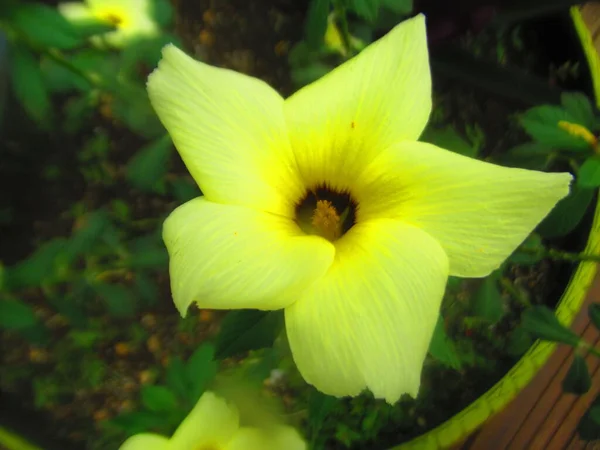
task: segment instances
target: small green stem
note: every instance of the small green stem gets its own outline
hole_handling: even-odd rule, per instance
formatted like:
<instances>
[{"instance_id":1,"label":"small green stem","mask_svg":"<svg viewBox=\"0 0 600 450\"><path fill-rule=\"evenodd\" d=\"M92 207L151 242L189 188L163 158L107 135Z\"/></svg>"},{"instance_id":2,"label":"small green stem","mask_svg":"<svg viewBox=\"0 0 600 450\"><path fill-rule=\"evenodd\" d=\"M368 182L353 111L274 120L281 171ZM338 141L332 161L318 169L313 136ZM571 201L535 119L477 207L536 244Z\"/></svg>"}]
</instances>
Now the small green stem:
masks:
<instances>
[{"instance_id":1,"label":"small green stem","mask_svg":"<svg viewBox=\"0 0 600 450\"><path fill-rule=\"evenodd\" d=\"M66 58L60 50L53 48L48 48L37 45L28 38L26 34L12 24L10 25L5 24L5 28L8 28L13 36L28 47L32 51L46 56L84 79L91 86L99 88L104 86L103 85L101 78L93 74L88 73L75 65Z\"/></svg>"},{"instance_id":2,"label":"small green stem","mask_svg":"<svg viewBox=\"0 0 600 450\"><path fill-rule=\"evenodd\" d=\"M349 58L353 56L353 52L351 44L351 35L350 35L345 5L344 5L342 0L334 0L334 9L339 22L342 40L346 51L346 57Z\"/></svg>"},{"instance_id":3,"label":"small green stem","mask_svg":"<svg viewBox=\"0 0 600 450\"><path fill-rule=\"evenodd\" d=\"M530 249L522 248L517 251L524 253L537 255L541 258L546 258L558 261L565 261L577 263L577 262L586 261L600 262L600 254L574 253L561 251L554 249L542 249L544 248Z\"/></svg>"},{"instance_id":4,"label":"small green stem","mask_svg":"<svg viewBox=\"0 0 600 450\"><path fill-rule=\"evenodd\" d=\"M503 288L516 300L523 306L527 308L532 306L530 301L526 294L521 291L517 288L514 285L508 278L504 277L500 279L500 283Z\"/></svg>"},{"instance_id":5,"label":"small green stem","mask_svg":"<svg viewBox=\"0 0 600 450\"><path fill-rule=\"evenodd\" d=\"M587 350L594 355L598 357L600 357L600 349L596 349L595 347L590 346L586 348L588 349Z\"/></svg>"}]
</instances>

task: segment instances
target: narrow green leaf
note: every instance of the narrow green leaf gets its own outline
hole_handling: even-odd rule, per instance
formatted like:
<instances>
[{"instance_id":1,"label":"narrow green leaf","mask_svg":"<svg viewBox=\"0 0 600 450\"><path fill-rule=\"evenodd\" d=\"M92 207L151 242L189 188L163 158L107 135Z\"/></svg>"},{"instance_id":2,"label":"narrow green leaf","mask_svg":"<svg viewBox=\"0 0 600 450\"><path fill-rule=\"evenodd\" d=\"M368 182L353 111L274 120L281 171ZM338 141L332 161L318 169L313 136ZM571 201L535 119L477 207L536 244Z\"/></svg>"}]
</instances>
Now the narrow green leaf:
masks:
<instances>
[{"instance_id":1,"label":"narrow green leaf","mask_svg":"<svg viewBox=\"0 0 600 450\"><path fill-rule=\"evenodd\" d=\"M523 168L538 170L545 168L548 160L552 152L555 151L552 147L538 142L531 142L522 144L510 149L506 152L498 156L498 158L501 163L512 167Z\"/></svg>"},{"instance_id":2,"label":"narrow green leaf","mask_svg":"<svg viewBox=\"0 0 600 450\"><path fill-rule=\"evenodd\" d=\"M569 393L578 395L582 395L589 391L591 384L591 379L586 362L582 356L578 354L575 354L574 359L566 376L562 383L563 391Z\"/></svg>"},{"instance_id":3,"label":"narrow green leaf","mask_svg":"<svg viewBox=\"0 0 600 450\"><path fill-rule=\"evenodd\" d=\"M580 341L580 337L571 330L560 323L556 317L553 310L543 306L535 306L523 313L521 326L535 338L549 341L562 343L576 347Z\"/></svg>"},{"instance_id":4,"label":"narrow green leaf","mask_svg":"<svg viewBox=\"0 0 600 450\"><path fill-rule=\"evenodd\" d=\"M577 136L572 135L558 125L560 121L564 121L572 123L577 123L576 118L564 109L558 106L544 105L531 108L522 115L520 122L523 127L528 134L539 143L566 150L583 151L589 151L591 146L583 139Z\"/></svg>"},{"instance_id":5,"label":"narrow green leaf","mask_svg":"<svg viewBox=\"0 0 600 450\"><path fill-rule=\"evenodd\" d=\"M151 305L155 305L158 301L158 288L155 281L150 277L141 271L137 271L135 275L134 288L137 299L138 297L141 303L148 306Z\"/></svg>"},{"instance_id":6,"label":"narrow green leaf","mask_svg":"<svg viewBox=\"0 0 600 450\"><path fill-rule=\"evenodd\" d=\"M214 359L214 355L215 351L213 346L209 344L204 344L199 347L196 350L188 360L186 364L186 375L188 383L190 386L190 399L192 403L196 402L209 384L216 375L218 366Z\"/></svg>"},{"instance_id":7,"label":"narrow green leaf","mask_svg":"<svg viewBox=\"0 0 600 450\"><path fill-rule=\"evenodd\" d=\"M595 191L592 189L586 189L575 185L571 187L571 191L567 197L562 199L553 209L550 213L538 226L536 231L545 238L554 238L566 235L575 229L582 219L586 211L592 200Z\"/></svg>"},{"instance_id":8,"label":"narrow green leaf","mask_svg":"<svg viewBox=\"0 0 600 450\"><path fill-rule=\"evenodd\" d=\"M442 148L470 157L476 157L479 149L475 146L471 144L459 134L453 126L450 125L443 128L439 128L427 127L420 139L421 140L435 145Z\"/></svg>"},{"instance_id":9,"label":"narrow green leaf","mask_svg":"<svg viewBox=\"0 0 600 450\"><path fill-rule=\"evenodd\" d=\"M186 371L186 367L181 359L177 357L173 357L170 361L166 371L166 382L168 386L177 396L184 401L189 393L189 386Z\"/></svg>"},{"instance_id":10,"label":"narrow green leaf","mask_svg":"<svg viewBox=\"0 0 600 450\"><path fill-rule=\"evenodd\" d=\"M533 339L532 339L530 334L525 331L521 326L517 326L512 332L509 337L507 345L507 350L510 355L517 358L522 356L530 348L533 343Z\"/></svg>"},{"instance_id":11,"label":"narrow green leaf","mask_svg":"<svg viewBox=\"0 0 600 450\"><path fill-rule=\"evenodd\" d=\"M12 26L25 34L27 38L43 48L54 47L61 49L71 49L84 44L84 41L77 31L55 8L39 3L29 2L18 3L9 13L9 20Z\"/></svg>"},{"instance_id":12,"label":"narrow green leaf","mask_svg":"<svg viewBox=\"0 0 600 450\"><path fill-rule=\"evenodd\" d=\"M177 406L178 403L175 395L167 386L153 385L149 385L141 387L141 400L144 407L153 412L166 412L174 410Z\"/></svg>"},{"instance_id":13,"label":"narrow green leaf","mask_svg":"<svg viewBox=\"0 0 600 450\"><path fill-rule=\"evenodd\" d=\"M473 295L471 303L473 314L484 319L495 325L504 316L505 312L504 302L498 288L497 277L492 275L485 278L479 289Z\"/></svg>"},{"instance_id":14,"label":"narrow green leaf","mask_svg":"<svg viewBox=\"0 0 600 450\"><path fill-rule=\"evenodd\" d=\"M135 300L130 290L121 285L102 283L97 283L93 285L94 292L103 299L109 312L116 317L130 317L134 315L136 310L136 305Z\"/></svg>"},{"instance_id":15,"label":"narrow green leaf","mask_svg":"<svg viewBox=\"0 0 600 450\"><path fill-rule=\"evenodd\" d=\"M155 139L165 136L165 130L158 118L151 105L146 91L144 87L136 83L127 82L123 81L112 89L114 94L114 101L112 104L112 112L115 118L124 124L131 130L141 136L148 139Z\"/></svg>"},{"instance_id":16,"label":"narrow green leaf","mask_svg":"<svg viewBox=\"0 0 600 450\"><path fill-rule=\"evenodd\" d=\"M21 330L39 325L39 321L32 308L28 305L18 300L2 299L0 302L0 328L12 330Z\"/></svg>"},{"instance_id":17,"label":"narrow green leaf","mask_svg":"<svg viewBox=\"0 0 600 450\"><path fill-rule=\"evenodd\" d=\"M511 263L525 265L533 265L540 261L543 257L544 249L541 237L536 233L532 233L508 259Z\"/></svg>"},{"instance_id":18,"label":"narrow green leaf","mask_svg":"<svg viewBox=\"0 0 600 450\"><path fill-rule=\"evenodd\" d=\"M316 435L320 430L324 422L332 410L339 401L337 398L323 394L315 389L310 391L308 403L308 424L311 431L311 435Z\"/></svg>"},{"instance_id":19,"label":"narrow green leaf","mask_svg":"<svg viewBox=\"0 0 600 450\"><path fill-rule=\"evenodd\" d=\"M38 60L30 51L23 47L19 46L12 46L12 57L10 66L12 86L15 95L29 116L39 125L43 128L49 128L51 119L51 102L43 80Z\"/></svg>"},{"instance_id":20,"label":"narrow green leaf","mask_svg":"<svg viewBox=\"0 0 600 450\"><path fill-rule=\"evenodd\" d=\"M594 127L595 118L592 105L589 99L585 94L578 92L563 92L561 96L561 103L565 110L574 117L578 124L582 125L589 129Z\"/></svg>"},{"instance_id":21,"label":"narrow green leaf","mask_svg":"<svg viewBox=\"0 0 600 450\"><path fill-rule=\"evenodd\" d=\"M446 333L443 317L440 315L437 322L429 348L429 352L432 357L445 365L455 369L460 369L461 365L460 359L453 343Z\"/></svg>"},{"instance_id":22,"label":"narrow green leaf","mask_svg":"<svg viewBox=\"0 0 600 450\"><path fill-rule=\"evenodd\" d=\"M310 48L317 49L322 45L328 22L328 16L330 12L330 0L311 0L308 10L305 22L305 30L306 42Z\"/></svg>"},{"instance_id":23,"label":"narrow green leaf","mask_svg":"<svg viewBox=\"0 0 600 450\"><path fill-rule=\"evenodd\" d=\"M236 310L228 313L221 325L221 329L216 341L216 355L217 359L221 359L239 354L248 351L272 346L283 326L283 317L281 311Z\"/></svg>"},{"instance_id":24,"label":"narrow green leaf","mask_svg":"<svg viewBox=\"0 0 600 450\"><path fill-rule=\"evenodd\" d=\"M105 211L100 210L87 214L82 220L82 225L73 235L68 241L63 255L61 255L61 262L68 263L72 261L80 255L90 251L94 245L98 242L104 231L110 224L109 218Z\"/></svg>"},{"instance_id":25,"label":"narrow green leaf","mask_svg":"<svg viewBox=\"0 0 600 450\"><path fill-rule=\"evenodd\" d=\"M583 164L580 168L577 175L577 183L580 187L584 188L588 188L592 189L600 186L600 157L594 156L587 158Z\"/></svg>"},{"instance_id":26,"label":"narrow green leaf","mask_svg":"<svg viewBox=\"0 0 600 450\"><path fill-rule=\"evenodd\" d=\"M197 185L192 181L185 178L177 178L171 182L171 186L172 194L176 199L180 203L184 203L192 199L202 195Z\"/></svg>"},{"instance_id":27,"label":"narrow green leaf","mask_svg":"<svg viewBox=\"0 0 600 450\"><path fill-rule=\"evenodd\" d=\"M381 6L399 15L407 15L411 13L413 9L413 0L381 0Z\"/></svg>"},{"instance_id":28,"label":"narrow green leaf","mask_svg":"<svg viewBox=\"0 0 600 450\"><path fill-rule=\"evenodd\" d=\"M373 23L377 18L381 0L349 0L348 5L349 9L362 18L371 23Z\"/></svg>"},{"instance_id":29,"label":"narrow green leaf","mask_svg":"<svg viewBox=\"0 0 600 450\"><path fill-rule=\"evenodd\" d=\"M332 70L332 66L316 61L306 66L293 69L291 75L292 80L296 87L301 87L307 85L317 80L328 73Z\"/></svg>"},{"instance_id":30,"label":"narrow green leaf","mask_svg":"<svg viewBox=\"0 0 600 450\"><path fill-rule=\"evenodd\" d=\"M165 421L164 414L155 412L145 411L137 411L139 412L124 413L110 420L110 424L126 431L128 435L139 434L137 433L146 432L162 425Z\"/></svg>"},{"instance_id":31,"label":"narrow green leaf","mask_svg":"<svg viewBox=\"0 0 600 450\"><path fill-rule=\"evenodd\" d=\"M600 303L591 303L588 309L588 312L590 319L596 328L596 329L600 330Z\"/></svg>"},{"instance_id":32,"label":"narrow green leaf","mask_svg":"<svg viewBox=\"0 0 600 450\"><path fill-rule=\"evenodd\" d=\"M164 191L164 186L161 188L160 184L163 180L168 168L168 164L173 148L172 141L168 135L165 135L139 150L129 162L127 169L127 179L135 186L141 190L149 192L160 192Z\"/></svg>"},{"instance_id":33,"label":"narrow green leaf","mask_svg":"<svg viewBox=\"0 0 600 450\"><path fill-rule=\"evenodd\" d=\"M58 238L47 242L42 245L31 255L26 259L13 266L6 268L5 280L8 289L15 289L27 287L38 286L43 282L54 282L57 278L57 261L59 256L64 250L67 243L67 239Z\"/></svg>"}]
</instances>

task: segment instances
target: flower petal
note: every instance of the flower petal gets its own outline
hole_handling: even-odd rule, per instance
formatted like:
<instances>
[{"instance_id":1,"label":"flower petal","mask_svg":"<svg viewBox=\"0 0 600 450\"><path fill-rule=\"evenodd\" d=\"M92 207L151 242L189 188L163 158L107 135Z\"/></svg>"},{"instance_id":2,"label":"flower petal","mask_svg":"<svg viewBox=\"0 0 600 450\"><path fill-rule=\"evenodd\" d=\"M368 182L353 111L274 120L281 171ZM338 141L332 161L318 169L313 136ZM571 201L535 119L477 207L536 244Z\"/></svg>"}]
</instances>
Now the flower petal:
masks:
<instances>
[{"instance_id":1,"label":"flower petal","mask_svg":"<svg viewBox=\"0 0 600 450\"><path fill-rule=\"evenodd\" d=\"M326 394L338 396L359 394L366 386L378 398L384 398L393 404L404 392L416 397L419 388L421 370L438 316L447 278L448 264L447 257L438 243L426 233L414 227L395 220L378 219L355 225L336 245L336 259L327 275L308 288L306 294L285 310L286 328L293 356L299 370L307 382Z\"/></svg>"},{"instance_id":2,"label":"flower petal","mask_svg":"<svg viewBox=\"0 0 600 450\"><path fill-rule=\"evenodd\" d=\"M291 219L243 207L217 204L200 197L186 203L175 210L166 220L163 229L163 237L170 256L171 287L175 304L183 316L194 300L202 308L225 309L247 308L270 309L281 309L296 300L297 292L327 272L333 260L334 248L331 243L319 237L305 235Z\"/></svg>"},{"instance_id":3,"label":"flower petal","mask_svg":"<svg viewBox=\"0 0 600 450\"><path fill-rule=\"evenodd\" d=\"M349 181L359 174L367 163L383 150L398 140L418 138L427 122L431 109L431 84L424 16L420 15L400 24L387 35L364 50L357 56L345 63L314 83L303 88L285 101L285 113L293 149L305 184L311 187L326 182L334 189L347 190Z\"/></svg>"},{"instance_id":4,"label":"flower petal","mask_svg":"<svg viewBox=\"0 0 600 450\"><path fill-rule=\"evenodd\" d=\"M298 433L294 428L287 426L278 426L268 430L264 430L255 428L241 428L227 445L226 450L304 450L306 449L306 445Z\"/></svg>"},{"instance_id":5,"label":"flower petal","mask_svg":"<svg viewBox=\"0 0 600 450\"><path fill-rule=\"evenodd\" d=\"M61 3L57 6L60 13L70 22L77 25L87 24L94 20L94 16L88 6L83 3L79 2L68 2L64 3Z\"/></svg>"},{"instance_id":6,"label":"flower petal","mask_svg":"<svg viewBox=\"0 0 600 450\"><path fill-rule=\"evenodd\" d=\"M125 441L119 448L119 450L169 450L169 439L163 436L147 433L133 435Z\"/></svg>"},{"instance_id":7,"label":"flower petal","mask_svg":"<svg viewBox=\"0 0 600 450\"><path fill-rule=\"evenodd\" d=\"M180 425L172 437L170 442L172 450L184 450L200 448L212 446L221 448L227 444L239 429L239 421L237 409L231 406L223 399L210 392L205 392L189 414Z\"/></svg>"},{"instance_id":8,"label":"flower petal","mask_svg":"<svg viewBox=\"0 0 600 450\"><path fill-rule=\"evenodd\" d=\"M381 217L399 218L422 229L438 240L448 255L450 263L450 275L466 277L483 277L496 269L533 230L536 226L568 192L572 176L567 173L548 173L503 167L470 158L422 142L403 142L392 147L366 168L362 178L356 182L356 194L359 205L359 220Z\"/></svg>"},{"instance_id":9,"label":"flower petal","mask_svg":"<svg viewBox=\"0 0 600 450\"><path fill-rule=\"evenodd\" d=\"M295 203L304 195L304 187L300 182L286 129L283 113L283 100L279 94L262 81L233 71L209 66L193 59L171 44L163 48L163 58L148 80L148 90L151 102L160 119L170 134L185 164L207 198L212 201L247 206L291 217L294 212Z\"/></svg>"}]
</instances>

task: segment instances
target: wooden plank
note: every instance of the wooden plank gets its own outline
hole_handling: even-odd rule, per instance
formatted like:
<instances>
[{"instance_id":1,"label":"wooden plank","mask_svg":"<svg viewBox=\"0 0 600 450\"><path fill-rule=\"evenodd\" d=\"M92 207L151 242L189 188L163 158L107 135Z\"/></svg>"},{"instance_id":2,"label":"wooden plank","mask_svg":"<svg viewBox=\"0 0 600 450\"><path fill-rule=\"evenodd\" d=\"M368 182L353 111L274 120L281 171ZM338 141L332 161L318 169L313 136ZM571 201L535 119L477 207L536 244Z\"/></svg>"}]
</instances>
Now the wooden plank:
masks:
<instances>
[{"instance_id":1,"label":"wooden plank","mask_svg":"<svg viewBox=\"0 0 600 450\"><path fill-rule=\"evenodd\" d=\"M575 395L562 393L562 377L556 381L555 389L559 389L560 396L554 407L542 425L536 429L531 426L532 440L528 447L532 449L548 449L552 448L561 449L565 448L569 442L580 418L584 415L587 408L600 389L600 380L594 380L589 392L584 396L579 397ZM583 333L583 338L594 345L598 342L599 333L591 323ZM591 374L595 375L600 362L597 357L589 354L586 360ZM572 352L565 366L567 370L570 366L575 352ZM527 423L523 426L528 427Z\"/></svg>"},{"instance_id":2,"label":"wooden plank","mask_svg":"<svg viewBox=\"0 0 600 450\"><path fill-rule=\"evenodd\" d=\"M560 401L562 389L562 380L569 367L572 349L566 346L559 346L541 370L514 400L501 412L487 422L480 431L455 448L465 450L535 450L535 448L528 446L536 433L544 424L551 413L554 406ZM588 305L600 297L600 274L597 274L593 282L582 307L575 319L571 328L580 335L587 333L594 342L593 334L594 330L588 331L589 319L587 312ZM547 425L556 429L556 425L551 425L556 418L551 418ZM563 409L570 405L566 399L561 404ZM575 428L572 424L573 420L569 416L566 420ZM550 447L541 446L541 450L550 450ZM574 405L581 409L581 404L576 401ZM567 434L566 428L560 432Z\"/></svg>"}]
</instances>

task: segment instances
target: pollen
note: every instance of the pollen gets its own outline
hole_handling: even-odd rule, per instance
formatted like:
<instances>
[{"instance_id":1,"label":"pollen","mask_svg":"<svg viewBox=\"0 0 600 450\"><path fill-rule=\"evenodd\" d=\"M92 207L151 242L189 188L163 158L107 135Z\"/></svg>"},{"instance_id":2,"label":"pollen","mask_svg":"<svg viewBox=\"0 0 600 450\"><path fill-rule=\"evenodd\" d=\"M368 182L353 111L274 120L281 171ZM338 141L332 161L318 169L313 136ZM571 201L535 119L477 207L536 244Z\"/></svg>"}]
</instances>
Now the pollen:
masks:
<instances>
[{"instance_id":1,"label":"pollen","mask_svg":"<svg viewBox=\"0 0 600 450\"><path fill-rule=\"evenodd\" d=\"M342 234L342 221L334 205L329 200L318 200L312 216L312 220L311 222L317 234L326 239L333 242L339 238Z\"/></svg>"},{"instance_id":2,"label":"pollen","mask_svg":"<svg viewBox=\"0 0 600 450\"><path fill-rule=\"evenodd\" d=\"M577 137L581 138L588 143L591 147L595 149L598 143L597 137L593 134L584 126L566 121L558 121L558 127L566 131L570 134Z\"/></svg>"}]
</instances>

